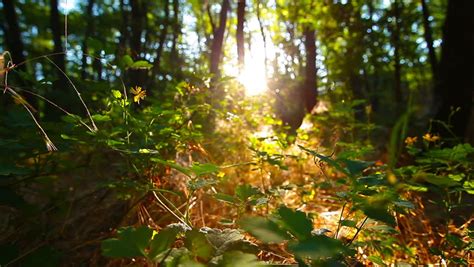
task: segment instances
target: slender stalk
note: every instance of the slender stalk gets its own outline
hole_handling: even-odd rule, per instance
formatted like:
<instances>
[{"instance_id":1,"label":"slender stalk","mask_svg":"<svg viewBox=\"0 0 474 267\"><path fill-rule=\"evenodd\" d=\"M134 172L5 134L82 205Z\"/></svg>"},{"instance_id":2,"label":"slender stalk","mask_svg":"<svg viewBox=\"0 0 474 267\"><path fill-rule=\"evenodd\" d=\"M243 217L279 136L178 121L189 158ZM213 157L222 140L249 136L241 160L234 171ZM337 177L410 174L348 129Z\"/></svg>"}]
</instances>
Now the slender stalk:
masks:
<instances>
[{"instance_id":1,"label":"slender stalk","mask_svg":"<svg viewBox=\"0 0 474 267\"><path fill-rule=\"evenodd\" d=\"M86 104L81 96L81 94L67 74L53 61L48 57L44 57L51 63L61 72L71 85L72 86L85 109L88 116L91 122L94 132L98 131L98 129Z\"/></svg>"},{"instance_id":2,"label":"slender stalk","mask_svg":"<svg viewBox=\"0 0 474 267\"><path fill-rule=\"evenodd\" d=\"M334 236L335 240L336 239L338 238L338 234L341 226L341 223L343 215L344 210L347 203L348 202L344 202L344 204L343 204L339 219L338 226Z\"/></svg>"},{"instance_id":3,"label":"slender stalk","mask_svg":"<svg viewBox=\"0 0 474 267\"><path fill-rule=\"evenodd\" d=\"M41 99L50 104L56 108L63 112L67 115L73 116L74 115L55 103L45 97L44 97L29 90L16 87L10 86L8 87L16 90L23 91L27 93L35 96ZM83 121L80 119L79 118L79 123L84 126L90 131L93 132L93 129Z\"/></svg>"},{"instance_id":4,"label":"slender stalk","mask_svg":"<svg viewBox=\"0 0 474 267\"><path fill-rule=\"evenodd\" d=\"M181 218L175 213L160 199L156 193L157 192L152 192L155 198L162 207L172 215L179 221L190 228L192 227L186 222L186 221Z\"/></svg>"},{"instance_id":5,"label":"slender stalk","mask_svg":"<svg viewBox=\"0 0 474 267\"><path fill-rule=\"evenodd\" d=\"M347 245L348 246L350 246L355 239L358 235L362 229L364 225L368 219L368 217L365 217L365 218L361 224L358 228L354 236L353 237Z\"/></svg>"}]
</instances>

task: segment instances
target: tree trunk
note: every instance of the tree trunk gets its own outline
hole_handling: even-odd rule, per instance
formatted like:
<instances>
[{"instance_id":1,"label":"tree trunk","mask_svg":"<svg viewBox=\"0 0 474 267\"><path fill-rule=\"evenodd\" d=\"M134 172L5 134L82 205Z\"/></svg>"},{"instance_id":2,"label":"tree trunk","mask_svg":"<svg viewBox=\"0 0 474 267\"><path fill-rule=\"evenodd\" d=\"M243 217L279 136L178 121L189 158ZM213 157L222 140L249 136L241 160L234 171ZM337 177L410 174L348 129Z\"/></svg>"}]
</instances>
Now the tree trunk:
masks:
<instances>
[{"instance_id":1,"label":"tree trunk","mask_svg":"<svg viewBox=\"0 0 474 267\"><path fill-rule=\"evenodd\" d=\"M397 106L398 111L402 103L401 75L400 49L400 6L398 0L394 0L393 9L394 14L393 16L395 23L392 35L394 51L394 89L395 99Z\"/></svg>"},{"instance_id":2,"label":"tree trunk","mask_svg":"<svg viewBox=\"0 0 474 267\"><path fill-rule=\"evenodd\" d=\"M221 58L225 31L227 20L227 13L230 8L230 4L229 0L223 0L220 13L220 17L219 26L214 30L212 43L211 47L210 62L210 72L213 77L212 78L213 84L220 77L220 73L219 68Z\"/></svg>"},{"instance_id":3,"label":"tree trunk","mask_svg":"<svg viewBox=\"0 0 474 267\"><path fill-rule=\"evenodd\" d=\"M18 17L15 8L15 0L3 0L3 6L5 22L4 25L4 38L6 45L5 49L9 51L12 58L13 63L16 64L23 62L26 60L23 42L21 38L21 31L19 25ZM24 95L25 99L32 107L37 108L37 98L30 94ZM23 65L19 65L17 69L21 71L27 71L26 64L21 64ZM22 86L27 86L23 79L19 79L18 83ZM0 79L1 82L4 79Z\"/></svg>"},{"instance_id":4,"label":"tree trunk","mask_svg":"<svg viewBox=\"0 0 474 267\"><path fill-rule=\"evenodd\" d=\"M260 31L260 35L261 33L264 49L264 58L265 74L265 78L268 78L268 62L267 45L266 36L264 26L261 18L260 5L260 0L257 0L256 7L256 14L259 25Z\"/></svg>"},{"instance_id":5,"label":"tree trunk","mask_svg":"<svg viewBox=\"0 0 474 267\"><path fill-rule=\"evenodd\" d=\"M236 35L237 47L238 63L239 71L242 72L244 67L245 60L244 35L244 27L245 15L246 1L244 0L239 0L238 2L237 13L237 24Z\"/></svg>"},{"instance_id":6,"label":"tree trunk","mask_svg":"<svg viewBox=\"0 0 474 267\"><path fill-rule=\"evenodd\" d=\"M127 48L127 44L129 41L129 32L128 28L129 24L129 15L127 9L126 11L126 6L124 0L120 0L120 11L122 18L122 22L120 32L120 36L118 49L117 54L119 58L120 58L125 55Z\"/></svg>"},{"instance_id":7,"label":"tree trunk","mask_svg":"<svg viewBox=\"0 0 474 267\"><path fill-rule=\"evenodd\" d=\"M450 117L451 131L459 137L465 137L469 142L473 143L474 139L472 132L468 131L468 127L473 108L474 86L474 18L471 11L474 10L474 1L470 0L449 0L448 4L447 13L443 29L443 39L441 57L439 67L438 80L435 87L435 91L440 105L436 118L447 123ZM440 127L440 132L442 135L449 136L449 134ZM452 109L460 109L451 118Z\"/></svg>"},{"instance_id":8,"label":"tree trunk","mask_svg":"<svg viewBox=\"0 0 474 267\"><path fill-rule=\"evenodd\" d=\"M425 41L427 45L430 64L431 66L433 79L435 80L437 75L438 75L437 69L438 65L436 54L433 43L432 30L429 19L430 15L429 9L427 5L426 0L421 0L423 18L424 34Z\"/></svg>"},{"instance_id":9,"label":"tree trunk","mask_svg":"<svg viewBox=\"0 0 474 267\"><path fill-rule=\"evenodd\" d=\"M58 6L58 0L51 0L50 5L50 21L53 38L54 46L54 51L53 51L56 55L53 56L53 60L60 69L65 72L65 55L62 40L62 36L63 34L59 15ZM62 85L65 85L66 83L64 75L58 69L58 77L60 78Z\"/></svg>"},{"instance_id":10,"label":"tree trunk","mask_svg":"<svg viewBox=\"0 0 474 267\"><path fill-rule=\"evenodd\" d=\"M130 0L131 8L131 33L130 46L133 60L142 60L142 54L144 51L144 47L142 44L142 38L144 30L146 27L145 22L145 18L147 15L147 10L146 3L141 0ZM144 69L130 69L128 72L129 79L132 87L137 86L143 87L146 83L147 78L148 74L148 70Z\"/></svg>"},{"instance_id":11,"label":"tree trunk","mask_svg":"<svg viewBox=\"0 0 474 267\"><path fill-rule=\"evenodd\" d=\"M316 49L315 30L310 27L305 27L304 34L304 43L306 56L305 78L303 90L303 99L305 107L307 112L311 112L317 102L317 80L316 57Z\"/></svg>"},{"instance_id":12,"label":"tree trunk","mask_svg":"<svg viewBox=\"0 0 474 267\"><path fill-rule=\"evenodd\" d=\"M87 42L91 35L94 31L94 21L92 12L94 4L94 0L89 0L86 8L86 12L85 17L86 15L87 23L86 28L84 33L84 37L82 45L82 64L81 77L84 81L88 76L87 70L88 68L87 60L89 52L89 48Z\"/></svg>"},{"instance_id":13,"label":"tree trunk","mask_svg":"<svg viewBox=\"0 0 474 267\"><path fill-rule=\"evenodd\" d=\"M179 19L179 0L173 0L173 20L172 25L173 23L173 29L172 42L170 54L172 58L171 60L170 60L173 71L174 75L175 73L175 78L180 79L181 79L182 73L181 67L180 67L183 63L181 59L178 50L177 46L178 48L179 37L181 34L181 25Z\"/></svg>"},{"instance_id":14,"label":"tree trunk","mask_svg":"<svg viewBox=\"0 0 474 267\"><path fill-rule=\"evenodd\" d=\"M158 48L157 49L157 54L154 62L153 77L156 79L160 72L160 67L162 55L168 31L169 19L169 0L165 0L164 3L164 17L162 20L162 27L160 31Z\"/></svg>"},{"instance_id":15,"label":"tree trunk","mask_svg":"<svg viewBox=\"0 0 474 267\"><path fill-rule=\"evenodd\" d=\"M5 37L6 47L10 52L12 59L15 64L25 61L24 49L24 45L21 38L21 31L19 25L17 14L15 8L15 0L3 0L3 7L5 22ZM18 67L18 69L23 71L26 70L26 65L23 64Z\"/></svg>"},{"instance_id":16,"label":"tree trunk","mask_svg":"<svg viewBox=\"0 0 474 267\"><path fill-rule=\"evenodd\" d=\"M142 47L142 41L141 39L144 27L143 23L145 14L144 9L144 3L140 0L130 0L131 10L131 33L130 47L132 51L132 55L135 60L139 59L141 57Z\"/></svg>"}]
</instances>

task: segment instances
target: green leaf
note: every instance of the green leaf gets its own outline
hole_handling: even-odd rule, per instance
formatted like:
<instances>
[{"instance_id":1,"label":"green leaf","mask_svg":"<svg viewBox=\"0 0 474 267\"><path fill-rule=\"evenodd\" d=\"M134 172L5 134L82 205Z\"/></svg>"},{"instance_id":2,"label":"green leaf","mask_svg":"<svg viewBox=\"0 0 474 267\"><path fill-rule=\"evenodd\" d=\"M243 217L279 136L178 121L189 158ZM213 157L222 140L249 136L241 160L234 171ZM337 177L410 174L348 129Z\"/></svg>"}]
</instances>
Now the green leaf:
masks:
<instances>
[{"instance_id":1,"label":"green leaf","mask_svg":"<svg viewBox=\"0 0 474 267\"><path fill-rule=\"evenodd\" d=\"M260 194L260 190L258 188L254 187L253 187L249 184L242 184L244 185L240 185L235 189L235 193L238 198L242 201L244 202L248 200L249 197Z\"/></svg>"},{"instance_id":2,"label":"green leaf","mask_svg":"<svg viewBox=\"0 0 474 267\"><path fill-rule=\"evenodd\" d=\"M463 187L469 195L470 194L474 194L474 180L470 180L472 181L465 181L463 185Z\"/></svg>"},{"instance_id":3,"label":"green leaf","mask_svg":"<svg viewBox=\"0 0 474 267\"><path fill-rule=\"evenodd\" d=\"M150 159L151 161L160 163L161 164L166 165L172 168L177 170L182 173L188 176L189 177L191 177L192 172L191 171L189 168L184 167L180 165L170 161L166 161L159 158L154 157Z\"/></svg>"},{"instance_id":4,"label":"green leaf","mask_svg":"<svg viewBox=\"0 0 474 267\"><path fill-rule=\"evenodd\" d=\"M83 119L79 116L72 114L67 114L69 115L65 115L60 118L65 122L70 123L77 123Z\"/></svg>"},{"instance_id":5,"label":"green leaf","mask_svg":"<svg viewBox=\"0 0 474 267\"><path fill-rule=\"evenodd\" d=\"M166 251L171 248L171 247L175 241L177 234L181 231L177 228L164 228L157 234L153 237L153 239L150 244L150 250L148 254L148 258L152 259L156 258L159 254Z\"/></svg>"},{"instance_id":6,"label":"green leaf","mask_svg":"<svg viewBox=\"0 0 474 267\"><path fill-rule=\"evenodd\" d=\"M407 208L410 209L414 209L415 207L413 203L409 201L403 200L396 200L398 201L393 201L393 204L399 207Z\"/></svg>"},{"instance_id":7,"label":"green leaf","mask_svg":"<svg viewBox=\"0 0 474 267\"><path fill-rule=\"evenodd\" d=\"M213 195L215 199L232 204L234 204L234 205L238 203L238 200L232 196L227 194L221 193L217 193Z\"/></svg>"},{"instance_id":8,"label":"green leaf","mask_svg":"<svg viewBox=\"0 0 474 267\"><path fill-rule=\"evenodd\" d=\"M460 250L466 245L462 239L455 235L451 234L447 234L446 236L446 240L454 247L459 251Z\"/></svg>"},{"instance_id":9,"label":"green leaf","mask_svg":"<svg viewBox=\"0 0 474 267\"><path fill-rule=\"evenodd\" d=\"M274 222L268 219L260 217L252 216L248 216L243 218L238 222L241 227L248 232L262 241L266 243L280 243L286 240L291 239L289 235Z\"/></svg>"},{"instance_id":10,"label":"green leaf","mask_svg":"<svg viewBox=\"0 0 474 267\"><path fill-rule=\"evenodd\" d=\"M346 166L347 171L353 176L355 176L361 174L363 170L364 170L373 165L373 162L369 162L356 160L344 159L340 159L339 161L343 162Z\"/></svg>"},{"instance_id":11,"label":"green leaf","mask_svg":"<svg viewBox=\"0 0 474 267\"><path fill-rule=\"evenodd\" d=\"M134 62L132 58L128 55L126 55L121 58L121 63L125 68L126 66L126 68L131 66Z\"/></svg>"},{"instance_id":12,"label":"green leaf","mask_svg":"<svg viewBox=\"0 0 474 267\"><path fill-rule=\"evenodd\" d=\"M190 168L195 174L197 176L201 176L206 174L210 174L218 172L220 169L220 167L216 165L207 163L202 164L198 163L194 163Z\"/></svg>"},{"instance_id":13,"label":"green leaf","mask_svg":"<svg viewBox=\"0 0 474 267\"><path fill-rule=\"evenodd\" d=\"M129 68L134 69L149 69L153 67L153 65L146 61L140 60L142 61L137 61L130 65Z\"/></svg>"},{"instance_id":14,"label":"green leaf","mask_svg":"<svg viewBox=\"0 0 474 267\"><path fill-rule=\"evenodd\" d=\"M222 267L234 267L239 266L252 267L263 266L263 263L259 262L256 256L252 254L242 253L244 252L238 251L231 251L225 253L222 258L218 263L217 266Z\"/></svg>"},{"instance_id":15,"label":"green leaf","mask_svg":"<svg viewBox=\"0 0 474 267\"><path fill-rule=\"evenodd\" d=\"M278 210L278 214L281 218L285 226L285 228L289 230L297 239L302 240L306 239L311 236L311 232L313 229L312 221L303 212L290 209L282 205Z\"/></svg>"},{"instance_id":16,"label":"green leaf","mask_svg":"<svg viewBox=\"0 0 474 267\"><path fill-rule=\"evenodd\" d=\"M208 262L212 257L214 253L214 249L206 237L204 233L202 233L195 229L186 232L185 237L186 237L185 242L185 247L190 251L192 255L206 262Z\"/></svg>"},{"instance_id":17,"label":"green leaf","mask_svg":"<svg viewBox=\"0 0 474 267\"><path fill-rule=\"evenodd\" d=\"M382 175L376 174L370 174L372 175L365 176L358 179L357 178L357 182L363 185L372 186L376 186L386 184L386 179L384 179Z\"/></svg>"},{"instance_id":18,"label":"green leaf","mask_svg":"<svg viewBox=\"0 0 474 267\"><path fill-rule=\"evenodd\" d=\"M123 258L121 257L129 258L141 256L146 256L145 251L148 245L153 234L153 230L147 227L143 226L138 228L130 227L122 228L118 230L118 238L113 238L102 241L102 253L104 256L116 258Z\"/></svg>"},{"instance_id":19,"label":"green leaf","mask_svg":"<svg viewBox=\"0 0 474 267\"><path fill-rule=\"evenodd\" d=\"M120 91L118 90L112 90L112 92L113 96L117 99L121 99L122 97L122 95Z\"/></svg>"},{"instance_id":20,"label":"green leaf","mask_svg":"<svg viewBox=\"0 0 474 267\"><path fill-rule=\"evenodd\" d=\"M441 187L447 187L459 185L459 182L449 176L439 176L434 174L428 173L418 173L416 176L417 179L421 179L427 182L435 185Z\"/></svg>"},{"instance_id":21,"label":"green leaf","mask_svg":"<svg viewBox=\"0 0 474 267\"><path fill-rule=\"evenodd\" d=\"M341 226L344 226L353 228L357 228L357 222L352 220L341 220Z\"/></svg>"},{"instance_id":22,"label":"green leaf","mask_svg":"<svg viewBox=\"0 0 474 267\"><path fill-rule=\"evenodd\" d=\"M314 260L323 258L332 257L336 256L342 253L348 253L347 247L339 240L335 239L322 235L317 235L310 238L300 242L296 242L289 244L288 248L297 256L301 258L305 258L308 257Z\"/></svg>"},{"instance_id":23,"label":"green leaf","mask_svg":"<svg viewBox=\"0 0 474 267\"><path fill-rule=\"evenodd\" d=\"M337 161L332 159L332 158L325 156L314 151L306 148L302 146L298 145L299 148L305 151L313 156L318 158L322 161L328 164L333 167L337 170L349 177L352 177L350 172L345 168L342 167Z\"/></svg>"},{"instance_id":24,"label":"green leaf","mask_svg":"<svg viewBox=\"0 0 474 267\"><path fill-rule=\"evenodd\" d=\"M379 256L371 255L373 256L369 256L368 259L372 262L379 265L383 266L387 266Z\"/></svg>"},{"instance_id":25,"label":"green leaf","mask_svg":"<svg viewBox=\"0 0 474 267\"><path fill-rule=\"evenodd\" d=\"M395 226L396 222L394 216L388 212L386 207L381 206L377 205L366 205L362 207L363 213L369 217L369 218L383 222L391 226Z\"/></svg>"},{"instance_id":26,"label":"green leaf","mask_svg":"<svg viewBox=\"0 0 474 267\"><path fill-rule=\"evenodd\" d=\"M188 183L188 188L194 191L208 186L218 184L219 182L218 180L212 179L197 179L193 180L190 180Z\"/></svg>"},{"instance_id":27,"label":"green leaf","mask_svg":"<svg viewBox=\"0 0 474 267\"><path fill-rule=\"evenodd\" d=\"M109 115L94 114L96 115L92 115L93 120L97 122L103 122L110 121L111 119Z\"/></svg>"},{"instance_id":28,"label":"green leaf","mask_svg":"<svg viewBox=\"0 0 474 267\"><path fill-rule=\"evenodd\" d=\"M245 237L236 229L231 229L227 228L222 230L218 229L212 229L212 228L208 230L207 231L206 235L209 241L215 248L219 248L223 246L225 243L240 240L241 240Z\"/></svg>"}]
</instances>

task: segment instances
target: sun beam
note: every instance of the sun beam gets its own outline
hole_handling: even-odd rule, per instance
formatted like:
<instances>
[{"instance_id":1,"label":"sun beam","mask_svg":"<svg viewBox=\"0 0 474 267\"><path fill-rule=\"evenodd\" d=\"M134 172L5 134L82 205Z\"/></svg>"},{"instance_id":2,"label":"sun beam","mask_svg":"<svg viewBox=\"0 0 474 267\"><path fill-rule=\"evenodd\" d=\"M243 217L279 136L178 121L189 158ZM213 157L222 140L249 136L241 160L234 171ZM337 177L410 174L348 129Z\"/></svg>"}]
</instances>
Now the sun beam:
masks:
<instances>
[{"instance_id":1,"label":"sun beam","mask_svg":"<svg viewBox=\"0 0 474 267\"><path fill-rule=\"evenodd\" d=\"M224 65L224 70L227 75L234 76L240 84L244 87L246 96L257 96L263 94L268 89L266 68L265 65L265 54L267 54L267 61L271 62L275 54L275 48L272 42L267 38L266 50L260 31L260 27L256 18L251 18L247 23L247 29L251 34L251 41L246 45L245 54L245 62L243 68L239 71L237 66L236 57L234 50L230 48L230 56L233 60L228 60ZM234 48L236 43L231 43L230 47Z\"/></svg>"},{"instance_id":2,"label":"sun beam","mask_svg":"<svg viewBox=\"0 0 474 267\"><path fill-rule=\"evenodd\" d=\"M238 75L237 80L244 86L245 90L247 96L253 96L261 94L265 92L268 88L267 83L267 79L265 71L265 52L264 48L263 43L254 43L254 44L251 50L247 52L245 59L245 64L242 72Z\"/></svg>"}]
</instances>

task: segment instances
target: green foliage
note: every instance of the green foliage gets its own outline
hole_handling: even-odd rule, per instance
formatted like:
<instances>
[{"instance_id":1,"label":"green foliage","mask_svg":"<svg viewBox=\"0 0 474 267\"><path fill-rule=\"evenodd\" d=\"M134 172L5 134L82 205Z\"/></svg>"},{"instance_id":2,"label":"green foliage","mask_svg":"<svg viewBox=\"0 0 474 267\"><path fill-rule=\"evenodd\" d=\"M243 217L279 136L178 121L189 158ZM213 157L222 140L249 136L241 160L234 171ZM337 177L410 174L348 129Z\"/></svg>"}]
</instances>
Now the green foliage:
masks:
<instances>
[{"instance_id":1,"label":"green foliage","mask_svg":"<svg viewBox=\"0 0 474 267\"><path fill-rule=\"evenodd\" d=\"M143 226L138 228L130 227L122 228L117 232L118 237L105 240L102 243L102 254L107 257L130 258L143 258L150 262L163 262L168 266L179 266L186 263L186 266L237 266L234 262L243 263L247 263L251 266L262 266L254 255L248 253L255 253L257 249L255 245L243 239L243 235L238 230L232 229L218 230L220 229L202 228L201 230L193 229L188 229L179 225L170 225L157 233L152 229ZM184 248L173 248L177 237L184 238Z\"/></svg>"},{"instance_id":2,"label":"green foliage","mask_svg":"<svg viewBox=\"0 0 474 267\"><path fill-rule=\"evenodd\" d=\"M54 34L64 26L53 24L51 8L40 1L12 1L17 18L6 17L12 13L2 12L1 49L27 56L26 62L1 52L0 83L4 92L0 109L0 230L0 265L55 266L80 263L76 258L93 253L92 241L119 225L149 224L145 226L118 228L114 237L101 241L102 255L108 260L125 259L121 263L156 266L262 266L257 257L269 261L295 261L301 266L337 266L375 263L384 266L402 257L418 265L417 250L403 238L407 227L400 220L418 221L412 215L422 213L421 204L430 204L443 217L436 230L444 237L429 241L432 259L444 259L450 264L468 265L462 257L474 249L472 227L461 228L472 216L472 197L474 193L474 148L468 144L451 144L442 136L429 132L418 140L404 138L424 127L434 77L427 55L422 6L416 1L405 1L398 11L396 1L246 1L246 37L253 47L266 47L269 51L245 51L250 55L265 54L265 70L269 90L260 96L246 97L241 79L228 76L227 70L233 68L232 38L227 38L221 57L222 77L210 77L208 54L212 49L221 1L128 1L112 5L107 1L77 1L64 21L65 10L60 10L59 23L67 26L68 36ZM317 81L306 84L308 61L304 35L307 30L316 31ZM302 86L317 91L319 104L296 133L290 122L297 117L301 119L311 111L302 109ZM431 9L430 23L436 45L441 39L446 1L427 1ZM22 41L12 47L9 29L16 25ZM57 39L66 41L65 53L49 53L58 49ZM336 207L341 214L326 221L324 211L333 212ZM196 226L218 224L243 229L223 229ZM54 66L63 60L66 64L61 72ZM259 240L253 244L243 230ZM234 27L228 27L225 37L234 34ZM235 16L230 13L228 26L235 23ZM262 44L254 36L261 36L268 43ZM329 228L313 229L322 222ZM434 45L436 55L441 46ZM397 88L403 94L397 99Z\"/></svg>"},{"instance_id":3,"label":"green foliage","mask_svg":"<svg viewBox=\"0 0 474 267\"><path fill-rule=\"evenodd\" d=\"M244 229L261 240L268 243L280 243L288 240L288 249L298 258L303 260L308 259L314 264L324 261L328 262L340 259L341 256L347 256L353 253L339 240L322 235L316 235L312 233L313 231L312 221L302 212L293 210L282 205L277 211L274 217L270 219L259 217L246 217L240 220L239 225Z\"/></svg>"}]
</instances>

